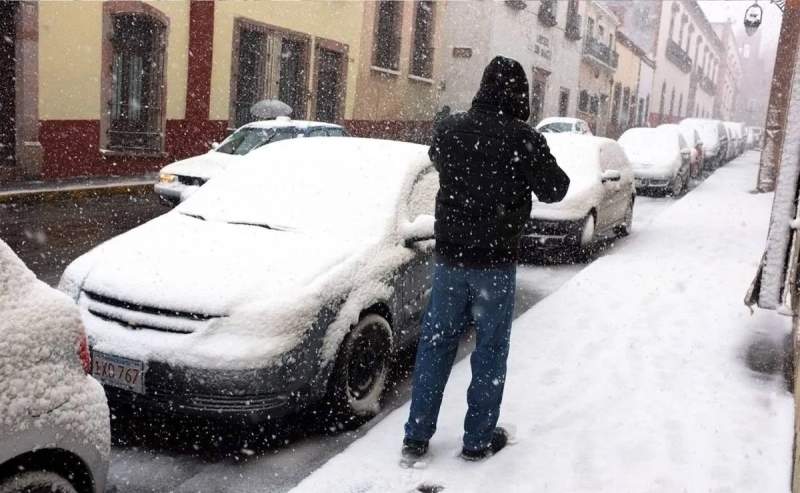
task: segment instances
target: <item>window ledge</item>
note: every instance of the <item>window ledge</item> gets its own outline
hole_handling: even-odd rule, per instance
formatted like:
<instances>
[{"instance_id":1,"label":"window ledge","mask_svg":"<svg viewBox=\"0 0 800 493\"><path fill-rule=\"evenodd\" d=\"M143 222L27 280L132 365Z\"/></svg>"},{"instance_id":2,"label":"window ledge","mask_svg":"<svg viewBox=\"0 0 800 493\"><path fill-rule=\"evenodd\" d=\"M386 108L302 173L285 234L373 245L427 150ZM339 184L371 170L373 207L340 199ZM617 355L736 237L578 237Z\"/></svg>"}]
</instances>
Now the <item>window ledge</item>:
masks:
<instances>
[{"instance_id":1,"label":"window ledge","mask_svg":"<svg viewBox=\"0 0 800 493\"><path fill-rule=\"evenodd\" d=\"M135 157L157 159L165 158L169 155L165 152L159 151L124 150L119 150L105 149L101 148L99 151L102 156L115 157Z\"/></svg>"},{"instance_id":2,"label":"window ledge","mask_svg":"<svg viewBox=\"0 0 800 493\"><path fill-rule=\"evenodd\" d=\"M435 83L434 79L424 77L415 75L413 74L409 74L408 77L410 80L422 83L430 84L431 85Z\"/></svg>"},{"instance_id":3,"label":"window ledge","mask_svg":"<svg viewBox=\"0 0 800 493\"><path fill-rule=\"evenodd\" d=\"M369 70L383 74L394 76L400 76L401 74L400 70L395 70L376 66L372 65Z\"/></svg>"}]
</instances>

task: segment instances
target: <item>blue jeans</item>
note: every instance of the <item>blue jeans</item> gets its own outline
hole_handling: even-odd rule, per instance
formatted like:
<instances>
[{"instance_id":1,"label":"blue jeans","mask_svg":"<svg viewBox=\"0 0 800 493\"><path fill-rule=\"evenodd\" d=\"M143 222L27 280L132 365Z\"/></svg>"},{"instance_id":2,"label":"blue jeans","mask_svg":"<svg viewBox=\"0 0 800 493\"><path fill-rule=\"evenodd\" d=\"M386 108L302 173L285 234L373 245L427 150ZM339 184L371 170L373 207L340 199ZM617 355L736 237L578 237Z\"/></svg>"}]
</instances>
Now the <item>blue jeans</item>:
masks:
<instances>
[{"instance_id":1,"label":"blue jeans","mask_svg":"<svg viewBox=\"0 0 800 493\"><path fill-rule=\"evenodd\" d=\"M464 447L471 450L481 450L489 445L496 425L503 394L514 304L516 266L488 269L456 267L437 260L434 267L431 298L423 320L414 373L410 415L405 427L405 438L428 441L434 434L444 389L452 367L460 338L468 325L473 322L476 329L476 346L471 356L472 379L467 394L468 409L464 424Z\"/></svg>"}]
</instances>

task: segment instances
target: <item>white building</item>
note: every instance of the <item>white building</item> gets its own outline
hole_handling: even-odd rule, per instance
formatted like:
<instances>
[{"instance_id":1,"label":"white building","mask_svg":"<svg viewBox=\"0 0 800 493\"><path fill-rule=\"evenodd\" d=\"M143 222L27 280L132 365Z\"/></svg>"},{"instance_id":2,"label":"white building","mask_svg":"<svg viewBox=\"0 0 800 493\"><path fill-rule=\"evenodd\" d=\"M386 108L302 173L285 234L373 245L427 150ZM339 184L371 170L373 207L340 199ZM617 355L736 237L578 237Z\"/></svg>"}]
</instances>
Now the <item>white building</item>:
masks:
<instances>
[{"instance_id":1,"label":"white building","mask_svg":"<svg viewBox=\"0 0 800 493\"><path fill-rule=\"evenodd\" d=\"M654 62L648 58L643 58L640 67L638 93L637 125L641 127L649 126L649 118L651 101L651 97L656 66Z\"/></svg>"},{"instance_id":2,"label":"white building","mask_svg":"<svg viewBox=\"0 0 800 493\"><path fill-rule=\"evenodd\" d=\"M440 98L440 107L447 106L454 112L468 109L478 88L484 67L494 56L501 55L516 59L524 66L531 84L531 122L535 124L542 118L550 116L575 116L578 96L578 78L582 44L582 16L587 2L575 0L517 0L491 1L462 1L448 2L443 28L443 54L438 58L443 76Z\"/></svg>"},{"instance_id":3,"label":"white building","mask_svg":"<svg viewBox=\"0 0 800 493\"><path fill-rule=\"evenodd\" d=\"M736 39L730 23L731 22L711 24L721 41L725 49L720 69L719 83L715 103L715 116L725 120L733 120L738 113L737 105L739 99L742 76L742 65Z\"/></svg>"}]
</instances>

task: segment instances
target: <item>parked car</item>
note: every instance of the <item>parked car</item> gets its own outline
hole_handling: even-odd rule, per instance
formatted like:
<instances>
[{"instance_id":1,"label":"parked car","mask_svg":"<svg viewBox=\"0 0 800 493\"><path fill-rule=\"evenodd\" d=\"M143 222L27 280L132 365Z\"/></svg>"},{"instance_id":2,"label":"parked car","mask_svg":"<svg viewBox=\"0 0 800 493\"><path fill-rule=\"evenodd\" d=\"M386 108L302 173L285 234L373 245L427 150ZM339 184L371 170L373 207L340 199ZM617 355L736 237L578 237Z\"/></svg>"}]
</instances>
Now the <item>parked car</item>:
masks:
<instances>
[{"instance_id":1,"label":"parked car","mask_svg":"<svg viewBox=\"0 0 800 493\"><path fill-rule=\"evenodd\" d=\"M727 133L722 122L716 120L696 118L688 118L681 121L680 124L694 127L698 132L703 143L704 157L704 166L717 167L724 163L727 155L728 139Z\"/></svg>"},{"instance_id":2,"label":"parked car","mask_svg":"<svg viewBox=\"0 0 800 493\"><path fill-rule=\"evenodd\" d=\"M695 127L689 125L671 124L663 124L658 127L680 132L689 147L691 153L690 158L690 177L698 177L703 169L704 154L702 141L698 132Z\"/></svg>"},{"instance_id":3,"label":"parked car","mask_svg":"<svg viewBox=\"0 0 800 493\"><path fill-rule=\"evenodd\" d=\"M164 413L208 416L255 421L279 417L319 401L351 424L378 413L392 356L417 340L421 314L430 285L434 206L439 178L427 155L428 146L355 137L282 141L245 157L240 166L211 181L175 209L101 245L71 263L60 286L76 300L89 333L94 361L120 369L113 374L97 373L114 407L138 407ZM132 381L118 377L129 371L140 376Z\"/></svg>"},{"instance_id":4,"label":"parked car","mask_svg":"<svg viewBox=\"0 0 800 493\"><path fill-rule=\"evenodd\" d=\"M730 122L722 122L728 139L727 151L725 160L726 162L730 161L736 157L738 153L738 149L739 145L738 139L733 128L730 124Z\"/></svg>"},{"instance_id":5,"label":"parked car","mask_svg":"<svg viewBox=\"0 0 800 493\"><path fill-rule=\"evenodd\" d=\"M755 127L751 126L746 128L747 138L747 149L760 149L762 145L763 128L759 127Z\"/></svg>"},{"instance_id":6,"label":"parked car","mask_svg":"<svg viewBox=\"0 0 800 493\"><path fill-rule=\"evenodd\" d=\"M91 369L87 342L78 310L72 300L38 280L6 244L0 241L0 381L0 492L47 492L72 493L104 492L110 452L110 432L109 411L103 389L88 373Z\"/></svg>"},{"instance_id":7,"label":"parked car","mask_svg":"<svg viewBox=\"0 0 800 493\"><path fill-rule=\"evenodd\" d=\"M637 190L646 190L659 191L677 196L687 189L690 176L690 166L691 150L679 131L672 128L632 128L623 133L618 142L624 150L632 165Z\"/></svg>"},{"instance_id":8,"label":"parked car","mask_svg":"<svg viewBox=\"0 0 800 493\"><path fill-rule=\"evenodd\" d=\"M320 122L295 120L285 117L279 117L273 120L257 121L240 127L220 144L214 144L208 153L175 162L161 169L158 182L155 186L155 190L164 201L171 205L175 205L188 196L218 173L241 161L243 156L270 143L301 137L316 137L320 136L333 137L347 136L346 130L338 125Z\"/></svg>"},{"instance_id":9,"label":"parked car","mask_svg":"<svg viewBox=\"0 0 800 493\"><path fill-rule=\"evenodd\" d=\"M564 249L573 250L589 248L599 241L628 234L632 225L635 194L631 164L620 146L613 140L593 136L545 134L550 150L560 166L570 177L570 186L567 194L562 201L550 204L534 201L530 219L526 225L521 242L522 252L529 253L538 250Z\"/></svg>"},{"instance_id":10,"label":"parked car","mask_svg":"<svg viewBox=\"0 0 800 493\"><path fill-rule=\"evenodd\" d=\"M570 133L588 135L592 135L592 132L587 122L581 119L564 117L551 117L541 120L536 127L536 130L541 133Z\"/></svg>"}]
</instances>

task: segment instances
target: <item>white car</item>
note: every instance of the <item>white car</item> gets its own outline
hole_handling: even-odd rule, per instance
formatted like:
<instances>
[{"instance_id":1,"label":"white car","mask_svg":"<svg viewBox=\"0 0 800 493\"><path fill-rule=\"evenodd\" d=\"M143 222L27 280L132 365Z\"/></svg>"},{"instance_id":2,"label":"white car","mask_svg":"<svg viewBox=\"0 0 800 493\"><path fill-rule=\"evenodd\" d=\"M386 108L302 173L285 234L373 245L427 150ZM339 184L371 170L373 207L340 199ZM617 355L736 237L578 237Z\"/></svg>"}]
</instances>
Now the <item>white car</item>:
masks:
<instances>
[{"instance_id":1,"label":"white car","mask_svg":"<svg viewBox=\"0 0 800 493\"><path fill-rule=\"evenodd\" d=\"M109 462L110 442L109 411L103 389L90 375L91 363L86 339L77 306L68 297L39 281L6 244L0 241L0 374L0 492L17 492L100 493L104 491Z\"/></svg>"},{"instance_id":2,"label":"white car","mask_svg":"<svg viewBox=\"0 0 800 493\"><path fill-rule=\"evenodd\" d=\"M587 135L592 135L591 129L586 121L577 118L561 117L550 117L544 119L536 126L536 130L541 133L569 133Z\"/></svg>"},{"instance_id":3,"label":"white car","mask_svg":"<svg viewBox=\"0 0 800 493\"><path fill-rule=\"evenodd\" d=\"M724 126L720 121L716 120L696 118L687 118L680 122L680 126L687 126L695 128L698 132L703 143L704 161L704 166L720 166L725 160L727 155L728 139Z\"/></svg>"},{"instance_id":4,"label":"white car","mask_svg":"<svg viewBox=\"0 0 800 493\"><path fill-rule=\"evenodd\" d=\"M378 412L389 366L395 352L416 342L421 314L430 285L434 206L439 177L427 155L428 146L355 137L282 141L244 158L241 167L216 178L175 209L101 245L74 261L64 273L60 287L77 301L89 334L94 359L119 370L113 374L99 373L113 407L138 406L167 414L199 415L247 422L276 418L320 401L351 425Z\"/></svg>"},{"instance_id":5,"label":"white car","mask_svg":"<svg viewBox=\"0 0 800 493\"><path fill-rule=\"evenodd\" d=\"M618 141L624 150L632 165L635 178L635 185L638 190L652 190L665 192L677 196L687 189L690 177L690 165L691 151L681 133L673 128L632 128L623 133Z\"/></svg>"},{"instance_id":6,"label":"white car","mask_svg":"<svg viewBox=\"0 0 800 493\"><path fill-rule=\"evenodd\" d=\"M567 194L562 201L550 204L542 203L534 199L530 221L526 224L521 241L523 252L530 253L536 250L564 249L571 250L590 247L599 241L628 234L632 226L635 192L632 168L624 152L616 142L610 139L590 136L545 134L549 147L558 164L570 177L570 185Z\"/></svg>"},{"instance_id":7,"label":"white car","mask_svg":"<svg viewBox=\"0 0 800 493\"><path fill-rule=\"evenodd\" d=\"M694 126L678 124L663 124L656 127L668 129L679 132L683 137L690 150L690 161L691 177L697 177L702 170L704 157L703 144L698 131Z\"/></svg>"},{"instance_id":8,"label":"white car","mask_svg":"<svg viewBox=\"0 0 800 493\"><path fill-rule=\"evenodd\" d=\"M258 121L240 127L220 144L214 144L208 153L175 162L161 169L158 182L155 186L155 190L164 201L171 205L179 203L214 176L241 161L242 156L265 145L283 140L304 137L336 137L347 136L346 130L338 125L320 122L295 120L285 117L279 117L274 120Z\"/></svg>"}]
</instances>

